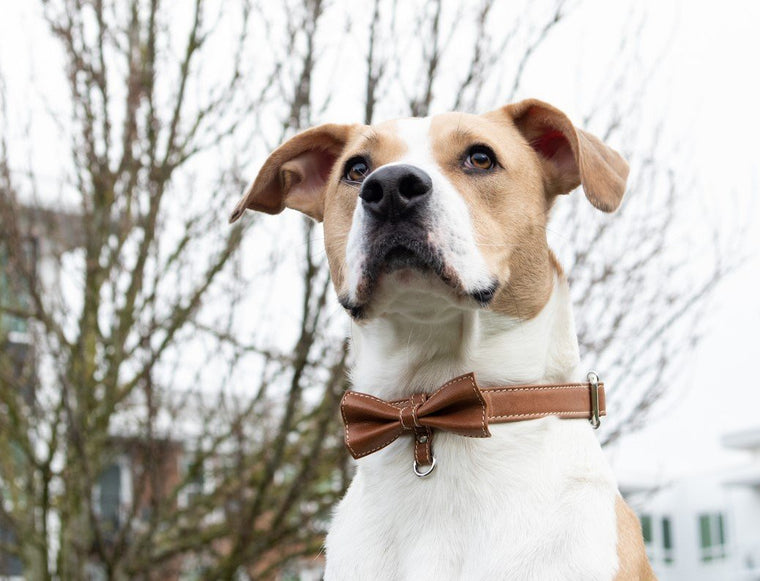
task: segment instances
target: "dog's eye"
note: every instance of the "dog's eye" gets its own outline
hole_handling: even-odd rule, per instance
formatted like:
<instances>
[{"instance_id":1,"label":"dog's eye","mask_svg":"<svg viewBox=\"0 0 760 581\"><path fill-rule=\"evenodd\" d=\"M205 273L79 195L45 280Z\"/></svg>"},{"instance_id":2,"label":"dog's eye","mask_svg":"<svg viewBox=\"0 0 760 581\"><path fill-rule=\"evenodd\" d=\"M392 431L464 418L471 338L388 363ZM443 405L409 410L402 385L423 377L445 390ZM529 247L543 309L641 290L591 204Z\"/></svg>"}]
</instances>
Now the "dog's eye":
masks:
<instances>
[{"instance_id":1,"label":"dog's eye","mask_svg":"<svg viewBox=\"0 0 760 581\"><path fill-rule=\"evenodd\" d=\"M492 150L485 146L479 145L471 148L466 157L464 163L465 168L477 170L492 170L496 165L495 156Z\"/></svg>"},{"instance_id":2,"label":"dog's eye","mask_svg":"<svg viewBox=\"0 0 760 581\"><path fill-rule=\"evenodd\" d=\"M365 157L357 156L348 160L345 166L344 175L344 179L351 182L361 182L369 172L369 165Z\"/></svg>"}]
</instances>

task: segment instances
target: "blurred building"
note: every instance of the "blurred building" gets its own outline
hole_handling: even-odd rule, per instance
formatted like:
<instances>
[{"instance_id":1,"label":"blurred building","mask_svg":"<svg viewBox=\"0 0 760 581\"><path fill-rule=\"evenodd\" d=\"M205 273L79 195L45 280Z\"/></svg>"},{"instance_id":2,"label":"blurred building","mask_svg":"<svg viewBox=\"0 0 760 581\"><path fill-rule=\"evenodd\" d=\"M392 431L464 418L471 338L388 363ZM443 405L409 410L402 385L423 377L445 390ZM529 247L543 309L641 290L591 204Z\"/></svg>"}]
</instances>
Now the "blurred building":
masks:
<instances>
[{"instance_id":1,"label":"blurred building","mask_svg":"<svg viewBox=\"0 0 760 581\"><path fill-rule=\"evenodd\" d=\"M148 527L155 526L151 518L155 511L169 507L194 518L201 512L204 524L227 522L240 510L233 499L223 507L206 505L204 498L215 486L214 475L224 470L231 458L223 454L205 459L200 469L192 470L191 465L195 458L190 435L197 420L185 412L182 419L163 415L157 421L157 432L148 436L137 428L139 421L127 413L114 419L106 446L110 457L92 490L92 499L104 543L116 547L128 547L132 537ZM26 407L36 405L37 363L35 359L35 330L33 320L23 314L33 311L33 301L28 290L41 281L47 286L55 287L60 279L61 255L82 248L83 242L80 216L75 213L20 206L17 215L22 248L9 248L11 236L0 239L0 304L7 308L0 312L0 379L11 378L1 388L18 390ZM152 578L168 581L191 581L204 578L205 564L202 555L183 554L152 570ZM9 521L4 521L0 510L0 581L23 581L25 577L21 560L2 546L13 547L20 541ZM276 575L276 579L308 581L321 579L324 560L320 554L301 558ZM93 555L93 560L88 565L88 579L93 581L107 580L107 573ZM24 271L31 274L33 281L19 280L14 259L22 255ZM211 549L221 554L230 549L229 538L212 542ZM0 480L0 502L4 502L3 484ZM238 579L253 578L240 570ZM7 420L0 408L0 423ZM17 462L24 461L20 453Z\"/></svg>"},{"instance_id":2,"label":"blurred building","mask_svg":"<svg viewBox=\"0 0 760 581\"><path fill-rule=\"evenodd\" d=\"M115 452L111 461L102 471L92 492L95 507L106 544L122 542L121 535L126 535L124 542L128 545L130 541L129 535L151 525L152 512L160 505L164 507L169 503L185 507L204 491L202 477L185 484L176 495L175 490L185 478L187 467L187 456L183 442L173 439L155 438L148 441L144 438L114 435L109 442L109 448ZM170 581L199 578L194 575L195 567L179 556L166 564L154 569L155 578ZM108 580L108 575L94 560L89 571L91 581Z\"/></svg>"},{"instance_id":3,"label":"blurred building","mask_svg":"<svg viewBox=\"0 0 760 581\"><path fill-rule=\"evenodd\" d=\"M33 405L36 379L33 342L28 318L19 315L30 308L30 296L11 274L12 252L4 240L0 244L0 303L5 307L0 314L0 376L10 389L18 390L25 405ZM22 579L22 564L17 556L2 550L2 545L13 546L17 541L17 537L10 523L4 520L0 512L0 579ZM34 279L37 275L39 239L34 235L28 235L20 239L20 247L14 255L21 260L24 268ZM0 480L0 502L5 502L2 487ZM18 462L20 458L9 458L2 461ZM0 422L6 420L0 412ZM12 383L6 378L13 378Z\"/></svg>"},{"instance_id":4,"label":"blurred building","mask_svg":"<svg viewBox=\"0 0 760 581\"><path fill-rule=\"evenodd\" d=\"M729 471L724 470L690 476L659 486L652 483L621 483L621 491L639 514L647 550L659 581L760 581L760 426L756 429L728 434L721 441L726 449L746 452L747 463Z\"/></svg>"}]
</instances>

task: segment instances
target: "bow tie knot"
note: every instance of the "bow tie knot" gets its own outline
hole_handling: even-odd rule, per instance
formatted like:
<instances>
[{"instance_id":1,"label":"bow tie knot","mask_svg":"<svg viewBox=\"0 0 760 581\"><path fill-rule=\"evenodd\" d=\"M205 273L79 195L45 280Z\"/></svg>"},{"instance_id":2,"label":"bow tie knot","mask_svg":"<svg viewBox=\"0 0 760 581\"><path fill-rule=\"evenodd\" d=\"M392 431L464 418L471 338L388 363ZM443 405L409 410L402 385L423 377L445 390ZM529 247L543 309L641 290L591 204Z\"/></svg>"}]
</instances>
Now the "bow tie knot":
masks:
<instances>
[{"instance_id":1,"label":"bow tie knot","mask_svg":"<svg viewBox=\"0 0 760 581\"><path fill-rule=\"evenodd\" d=\"M419 411L418 411L421 406L427 399L427 394L415 394L408 400L402 404L403 406L399 411L399 420L404 430L413 430L416 428L423 428L424 426L420 424Z\"/></svg>"}]
</instances>

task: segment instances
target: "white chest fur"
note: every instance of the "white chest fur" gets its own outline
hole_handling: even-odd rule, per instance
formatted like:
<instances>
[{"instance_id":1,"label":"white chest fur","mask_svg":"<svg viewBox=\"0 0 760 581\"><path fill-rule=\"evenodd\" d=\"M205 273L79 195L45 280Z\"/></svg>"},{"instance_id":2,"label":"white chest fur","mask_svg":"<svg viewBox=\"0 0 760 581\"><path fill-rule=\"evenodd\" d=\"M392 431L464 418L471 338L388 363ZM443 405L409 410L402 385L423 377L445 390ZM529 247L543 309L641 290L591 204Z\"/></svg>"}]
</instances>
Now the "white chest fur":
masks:
<instances>
[{"instance_id":1,"label":"white chest fur","mask_svg":"<svg viewBox=\"0 0 760 581\"><path fill-rule=\"evenodd\" d=\"M491 426L492 438L474 439L439 433L435 435L436 472L422 480L412 474L412 443L406 437L358 462L357 474L336 511L327 540L327 581L404 580L613 580L617 569L615 502L618 490L588 421L547 419ZM399 310L354 330L355 367L351 375L356 390L392 399L423 389L431 390L460 373L474 371L481 385L579 380L578 351L566 283L558 279L551 299L537 318L522 323L485 311L467 311L436 305L437 324L410 323L404 312L404 304L391 301Z\"/></svg>"}]
</instances>

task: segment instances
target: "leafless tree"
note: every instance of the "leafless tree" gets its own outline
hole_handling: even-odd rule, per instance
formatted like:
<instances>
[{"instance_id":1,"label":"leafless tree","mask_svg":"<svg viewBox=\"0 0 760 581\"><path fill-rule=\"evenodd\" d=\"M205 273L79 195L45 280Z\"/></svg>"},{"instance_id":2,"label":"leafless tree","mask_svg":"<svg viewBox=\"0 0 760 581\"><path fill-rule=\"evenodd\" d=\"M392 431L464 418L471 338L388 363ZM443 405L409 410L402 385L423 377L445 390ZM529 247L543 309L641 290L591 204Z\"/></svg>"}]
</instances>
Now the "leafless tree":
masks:
<instances>
[{"instance_id":1,"label":"leafless tree","mask_svg":"<svg viewBox=\"0 0 760 581\"><path fill-rule=\"evenodd\" d=\"M447 110L481 111L523 95L523 80L539 49L571 9L564 0L513 7L497 2L375 0L363 14L344 1L290 0L277 5L250 0L193 0L190 13L158 0L42 0L43 19L64 55L69 121L69 152L60 187L74 203L65 211L53 209L34 172L18 168L12 142L3 136L0 151L0 206L4 284L0 298L3 342L19 341L9 328L22 320L32 348L22 358L5 348L0 356L0 520L0 553L20 558L30 579L83 578L94 566L111 578L163 578L195 566L206 579L273 578L297 557L318 554L332 506L345 490L350 474L337 423L337 403L346 386L345 330L330 286L318 226L292 215L274 237L271 225L250 216L246 226L227 229L225 216L251 174L240 171L294 132L348 110L368 124L379 116L421 115ZM560 205L550 226L571 276L582 352L611 383L611 427L601 436L609 442L641 424L678 363L697 337L693 324L707 296L731 266L719 251L707 272L690 272L684 253L670 247L685 187L651 147L648 157L637 158L636 140L654 139L621 130L636 111L636 91L647 84L622 75L607 79L610 100L593 104L585 124L629 153L635 167L626 205L617 216L602 218L583 207L579 195ZM131 494L112 521L104 517L101 499L103 475L124 456L130 460ZM283 292L293 309L272 309Z\"/></svg>"}]
</instances>

